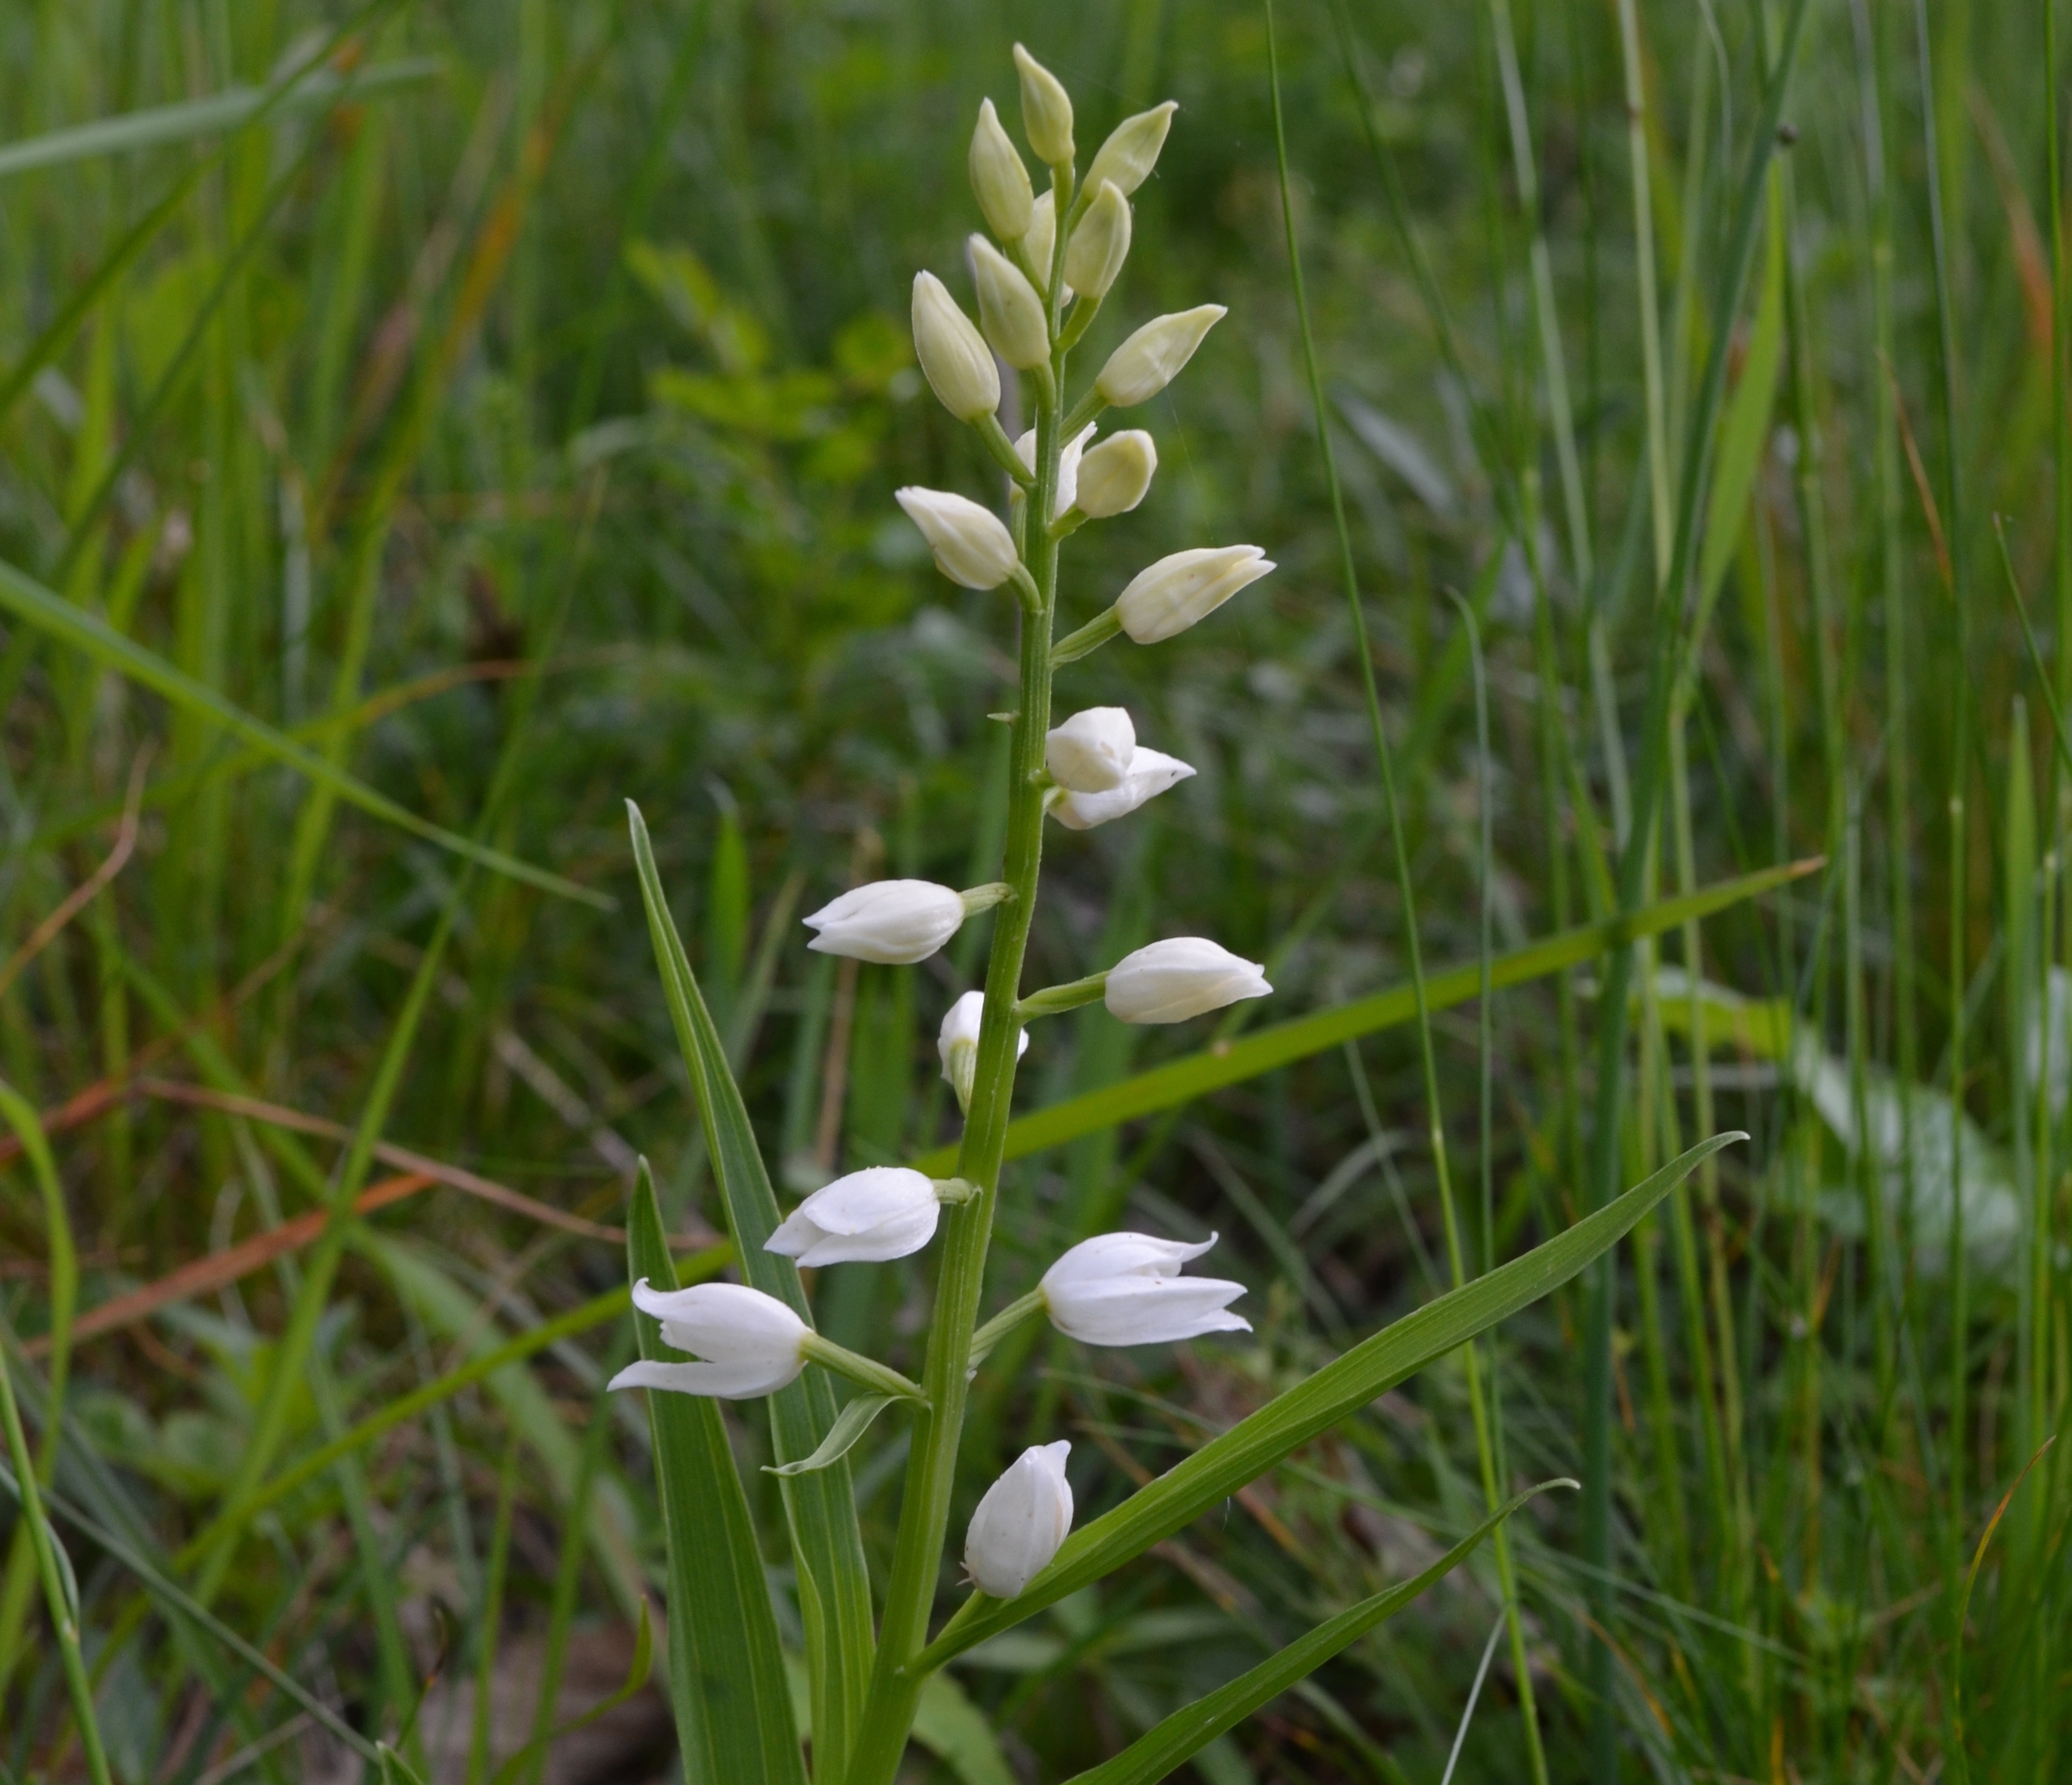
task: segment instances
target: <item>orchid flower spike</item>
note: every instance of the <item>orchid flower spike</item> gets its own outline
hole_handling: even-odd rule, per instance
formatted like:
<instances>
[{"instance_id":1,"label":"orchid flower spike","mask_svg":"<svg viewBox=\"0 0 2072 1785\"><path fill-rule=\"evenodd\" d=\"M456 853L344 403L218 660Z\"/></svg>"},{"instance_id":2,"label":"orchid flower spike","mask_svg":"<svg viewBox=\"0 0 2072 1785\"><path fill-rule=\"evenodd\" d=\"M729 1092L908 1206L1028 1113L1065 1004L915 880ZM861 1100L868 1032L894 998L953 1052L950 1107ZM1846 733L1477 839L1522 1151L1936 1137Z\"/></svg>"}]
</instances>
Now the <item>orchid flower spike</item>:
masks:
<instances>
[{"instance_id":1,"label":"orchid flower spike","mask_svg":"<svg viewBox=\"0 0 2072 1785\"><path fill-rule=\"evenodd\" d=\"M951 1086L958 1098L960 1109L967 1109L975 1078L976 1060L984 1007L984 992L972 989L961 995L944 1014L937 1039L942 1078ZM1017 1037L1017 1059L1026 1054L1030 1041L1026 1028Z\"/></svg>"},{"instance_id":2,"label":"orchid flower spike","mask_svg":"<svg viewBox=\"0 0 2072 1785\"><path fill-rule=\"evenodd\" d=\"M934 954L957 932L968 911L965 897L951 888L921 880L899 879L870 883L845 893L801 921L817 933L807 945L809 950L879 964L913 965Z\"/></svg>"},{"instance_id":3,"label":"orchid flower spike","mask_svg":"<svg viewBox=\"0 0 2072 1785\"><path fill-rule=\"evenodd\" d=\"M1245 1292L1243 1284L1226 1279L1182 1278L1181 1265L1208 1252L1218 1236L1194 1246L1125 1231L1096 1236L1071 1248L1045 1272L1039 1286L1048 1315L1058 1331L1088 1344L1113 1346L1179 1342L1215 1331L1251 1331L1248 1321L1227 1311L1228 1304Z\"/></svg>"},{"instance_id":4,"label":"orchid flower spike","mask_svg":"<svg viewBox=\"0 0 2072 1785\"><path fill-rule=\"evenodd\" d=\"M1074 1500L1063 1468L1071 1444L1064 1440L1028 1449L990 1488L975 1512L968 1531L964 1559L968 1575L982 1592L998 1599L1015 1599L1054 1556L1071 1529Z\"/></svg>"},{"instance_id":5,"label":"orchid flower spike","mask_svg":"<svg viewBox=\"0 0 2072 1785\"><path fill-rule=\"evenodd\" d=\"M662 1342L675 1350L691 1353L703 1362L637 1361L621 1370L608 1386L613 1390L643 1387L731 1400L767 1396L792 1381L803 1369L808 1327L790 1307L773 1296L743 1285L713 1282L672 1291L655 1291L644 1277L634 1284L631 1297L637 1308L661 1321Z\"/></svg>"},{"instance_id":6,"label":"orchid flower spike","mask_svg":"<svg viewBox=\"0 0 2072 1785\"><path fill-rule=\"evenodd\" d=\"M941 1206L934 1181L921 1172L905 1168L882 1167L862 1169L836 1179L810 1195L764 1243L767 1251L794 1258L801 1265L816 1266L852 1261L879 1262L899 1258L920 1250L933 1238Z\"/></svg>"},{"instance_id":7,"label":"orchid flower spike","mask_svg":"<svg viewBox=\"0 0 2072 1785\"><path fill-rule=\"evenodd\" d=\"M1107 973L1104 997L1109 1012L1123 1022L1137 1024L1180 1022L1239 1001L1268 995L1272 990L1260 964L1247 961L1206 939L1186 937L1154 942L1126 956Z\"/></svg>"},{"instance_id":8,"label":"orchid flower spike","mask_svg":"<svg viewBox=\"0 0 2072 1785\"><path fill-rule=\"evenodd\" d=\"M1053 522L1077 503L1079 473L1087 444L1097 431L1097 423L1090 423L1060 448L1058 485L1053 499L1050 518ZM1033 475L1035 471L1035 433L1030 428L1017 438L1014 445L1018 458Z\"/></svg>"},{"instance_id":9,"label":"orchid flower spike","mask_svg":"<svg viewBox=\"0 0 2072 1785\"><path fill-rule=\"evenodd\" d=\"M1049 814L1070 830L1084 831L1124 816L1196 772L1191 766L1174 757L1140 745L1131 753L1127 773L1118 785L1106 791L1063 791L1054 797Z\"/></svg>"}]
</instances>

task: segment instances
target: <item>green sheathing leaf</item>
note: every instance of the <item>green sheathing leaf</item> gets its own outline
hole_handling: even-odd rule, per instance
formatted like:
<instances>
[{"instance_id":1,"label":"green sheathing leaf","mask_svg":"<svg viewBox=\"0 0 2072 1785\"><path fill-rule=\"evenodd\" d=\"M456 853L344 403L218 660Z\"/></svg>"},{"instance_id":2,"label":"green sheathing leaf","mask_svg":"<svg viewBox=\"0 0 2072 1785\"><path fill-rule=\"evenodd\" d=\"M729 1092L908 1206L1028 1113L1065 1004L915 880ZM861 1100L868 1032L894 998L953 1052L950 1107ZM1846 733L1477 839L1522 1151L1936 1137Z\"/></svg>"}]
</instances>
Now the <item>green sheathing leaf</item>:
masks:
<instances>
[{"instance_id":1,"label":"green sheathing leaf","mask_svg":"<svg viewBox=\"0 0 2072 1785\"><path fill-rule=\"evenodd\" d=\"M1150 1785L1169 1774L1220 1735L1299 1682L1327 1661L1409 1604L1462 1562L1484 1537L1532 1496L1545 1490L1544 1485L1520 1494L1489 1517L1421 1573L1349 1608L1221 1688L1169 1716L1112 1758L1073 1778L1067 1785Z\"/></svg>"},{"instance_id":2,"label":"green sheathing leaf","mask_svg":"<svg viewBox=\"0 0 2072 1785\"><path fill-rule=\"evenodd\" d=\"M790 1527L812 1691L816 1773L825 1780L840 1778L862 1710L874 1657L874 1635L869 1582L848 1462L840 1458L825 1467L781 1479ZM778 1207L745 1107L666 901L643 819L628 802L632 839L652 944L686 1068L690 1075L743 1275L751 1285L782 1300L809 1322L812 1316L792 1260L767 1251L765 1243L780 1221ZM811 1370L769 1399L773 1446L780 1466L812 1458L835 1427L837 1414L833 1387L821 1371Z\"/></svg>"},{"instance_id":3,"label":"green sheathing leaf","mask_svg":"<svg viewBox=\"0 0 2072 1785\"><path fill-rule=\"evenodd\" d=\"M669 1676L686 1785L804 1785L805 1773L764 1568L747 1500L716 1402L706 1397L646 1391L666 1550ZM676 1288L675 1275L645 1161L628 1210L628 1274L664 1290ZM659 1322L638 1311L634 1315L642 1358L677 1358L661 1341Z\"/></svg>"},{"instance_id":4,"label":"green sheathing leaf","mask_svg":"<svg viewBox=\"0 0 2072 1785\"><path fill-rule=\"evenodd\" d=\"M1108 1574L1179 1529L1368 1402L1571 1279L1607 1251L1697 1165L1742 1134L1729 1133L1702 1142L1606 1206L1534 1250L1438 1299L1373 1336L1239 1423L1068 1539L1052 1563L1014 1601L1002 1602L975 1593L916 1663L931 1668Z\"/></svg>"}]
</instances>

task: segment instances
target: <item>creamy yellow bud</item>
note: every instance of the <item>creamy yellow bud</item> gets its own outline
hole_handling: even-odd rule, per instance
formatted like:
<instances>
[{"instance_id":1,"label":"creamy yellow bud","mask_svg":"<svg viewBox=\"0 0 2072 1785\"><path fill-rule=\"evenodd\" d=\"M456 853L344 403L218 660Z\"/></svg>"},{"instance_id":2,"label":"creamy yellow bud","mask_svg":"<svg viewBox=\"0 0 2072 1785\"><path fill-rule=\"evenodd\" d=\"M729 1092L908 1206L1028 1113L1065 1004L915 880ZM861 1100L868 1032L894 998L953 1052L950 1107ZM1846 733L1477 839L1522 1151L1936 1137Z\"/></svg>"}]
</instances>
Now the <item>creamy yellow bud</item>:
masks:
<instances>
[{"instance_id":1,"label":"creamy yellow bud","mask_svg":"<svg viewBox=\"0 0 2072 1785\"><path fill-rule=\"evenodd\" d=\"M1056 220L1054 193L1046 190L1034 201L1029 227L1022 242L1022 251L1029 264L1036 269L1040 283L1047 288L1055 244ZM1061 303L1073 294L1068 280L1060 295Z\"/></svg>"},{"instance_id":2,"label":"creamy yellow bud","mask_svg":"<svg viewBox=\"0 0 2072 1785\"><path fill-rule=\"evenodd\" d=\"M1211 327L1227 312L1224 307L1213 304L1155 318L1136 331L1114 351L1095 382L1101 399L1116 408L1141 404L1165 388L1188 361Z\"/></svg>"},{"instance_id":3,"label":"creamy yellow bud","mask_svg":"<svg viewBox=\"0 0 2072 1785\"><path fill-rule=\"evenodd\" d=\"M983 237L975 234L969 239L984 336L1008 365L1024 371L1047 363L1049 354L1048 333L1043 302L1025 275Z\"/></svg>"},{"instance_id":4,"label":"creamy yellow bud","mask_svg":"<svg viewBox=\"0 0 2072 1785\"><path fill-rule=\"evenodd\" d=\"M1012 52L1019 74L1022 115L1024 134L1034 152L1046 163L1054 167L1070 165L1074 157L1072 103L1063 85L1018 43Z\"/></svg>"},{"instance_id":5,"label":"creamy yellow bud","mask_svg":"<svg viewBox=\"0 0 2072 1785\"><path fill-rule=\"evenodd\" d=\"M938 278L924 270L915 276L912 307L913 329L917 357L930 385L947 410L962 422L974 422L996 411L1001 397L998 369L984 339Z\"/></svg>"},{"instance_id":6,"label":"creamy yellow bud","mask_svg":"<svg viewBox=\"0 0 2072 1785\"><path fill-rule=\"evenodd\" d=\"M1020 239L1029 229L1034 206L1033 187L1022 160L1000 122L990 98L983 99L970 148L969 172L972 188L989 226L1001 241L1009 243Z\"/></svg>"},{"instance_id":7,"label":"creamy yellow bud","mask_svg":"<svg viewBox=\"0 0 2072 1785\"><path fill-rule=\"evenodd\" d=\"M1063 273L1067 284L1076 292L1096 299L1104 297L1120 272L1131 243L1131 214L1129 204L1113 181L1103 181L1094 189L1095 196L1068 241Z\"/></svg>"},{"instance_id":8,"label":"creamy yellow bud","mask_svg":"<svg viewBox=\"0 0 2072 1785\"><path fill-rule=\"evenodd\" d=\"M1169 101L1126 119L1112 132L1097 154L1085 180L1089 190L1097 190L1102 179L1112 182L1126 196L1137 190L1155 167L1167 135L1175 103Z\"/></svg>"},{"instance_id":9,"label":"creamy yellow bud","mask_svg":"<svg viewBox=\"0 0 2072 1785\"><path fill-rule=\"evenodd\" d=\"M1141 430L1130 430L1119 433L1085 454L1079 467L1076 494L1077 506L1089 518L1098 519L1126 512L1137 506L1147 492L1158 462L1153 437Z\"/></svg>"}]
</instances>

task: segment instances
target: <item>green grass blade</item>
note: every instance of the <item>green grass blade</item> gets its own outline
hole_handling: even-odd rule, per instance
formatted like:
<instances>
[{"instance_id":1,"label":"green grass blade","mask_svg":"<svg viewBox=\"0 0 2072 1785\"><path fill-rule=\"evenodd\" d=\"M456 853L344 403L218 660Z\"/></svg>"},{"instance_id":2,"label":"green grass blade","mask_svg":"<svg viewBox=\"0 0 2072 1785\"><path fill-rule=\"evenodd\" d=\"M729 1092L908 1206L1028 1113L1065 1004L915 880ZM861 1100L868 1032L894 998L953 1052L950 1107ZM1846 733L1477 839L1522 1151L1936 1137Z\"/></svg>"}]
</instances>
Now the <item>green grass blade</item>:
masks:
<instances>
[{"instance_id":1,"label":"green grass blade","mask_svg":"<svg viewBox=\"0 0 2072 1785\"><path fill-rule=\"evenodd\" d=\"M743 1276L751 1285L779 1298L810 1321L811 1314L798 1272L791 1260L764 1249L780 1218L776 1198L719 1031L708 1010L666 902L643 818L629 801L629 825L651 938ZM839 1778L864 1704L875 1646L869 1582L849 1464L844 1457L811 1472L782 1478L782 1492L792 1531L811 1680L816 1767L828 1778ZM769 1399L773 1444L780 1465L811 1459L830 1434L837 1418L832 1386L821 1371L811 1371Z\"/></svg>"},{"instance_id":2,"label":"green grass blade","mask_svg":"<svg viewBox=\"0 0 2072 1785\"><path fill-rule=\"evenodd\" d=\"M1015 1120L1007 1132L1006 1158L1019 1158L1189 1101L1369 1033L1411 1021L1416 1014L1413 990L1399 987L1305 1017L1260 1029L1249 1036L1163 1065L1095 1092L1073 1097ZM1658 934L1769 892L1818 868L1814 859L1765 869L1645 907L1630 916L1575 928L1491 959L1489 984L1499 991L1593 959L1639 937ZM1478 997L1481 968L1470 963L1431 976L1425 982L1428 1004L1434 1010L1454 1007ZM915 1168L940 1175L954 1165L955 1147L937 1149L913 1160Z\"/></svg>"},{"instance_id":3,"label":"green grass blade","mask_svg":"<svg viewBox=\"0 0 2072 1785\"><path fill-rule=\"evenodd\" d=\"M428 842L511 878L600 909L613 908L609 897L429 822L398 804L184 672L166 660L117 632L98 617L66 601L12 566L0 562L0 608L90 656L102 666L151 689L183 712L211 722L360 809Z\"/></svg>"},{"instance_id":4,"label":"green grass blade","mask_svg":"<svg viewBox=\"0 0 2072 1785\"><path fill-rule=\"evenodd\" d=\"M1619 1197L1534 1250L1452 1291L1380 1332L1251 1415L1067 1540L1056 1558L1019 1598L1005 1603L975 1594L915 1663L931 1668L1098 1579L1172 1534L1377 1396L1571 1279L1606 1252L1697 1165L1745 1134L1731 1131L1702 1142Z\"/></svg>"},{"instance_id":5,"label":"green grass blade","mask_svg":"<svg viewBox=\"0 0 2072 1785\"><path fill-rule=\"evenodd\" d=\"M717 1402L707 1397L646 1391L656 1483L666 1541L669 1675L686 1785L738 1785L751 1780L774 1785L805 1785L805 1774L772 1604L752 1518ZM678 1286L647 1166L642 1161L628 1213L628 1275L666 1291ZM659 1321L636 1313L641 1354L649 1360L672 1356L661 1343Z\"/></svg>"},{"instance_id":6,"label":"green grass blade","mask_svg":"<svg viewBox=\"0 0 2072 1785\"><path fill-rule=\"evenodd\" d=\"M1113 1758L1073 1777L1067 1785L1150 1785L1169 1775L1213 1740L1262 1707L1414 1600L1464 1561L1482 1540L1527 1501L1562 1482L1545 1483L1518 1495L1490 1515L1421 1573L1367 1599L1313 1629L1274 1656L1206 1696L1169 1715Z\"/></svg>"}]
</instances>

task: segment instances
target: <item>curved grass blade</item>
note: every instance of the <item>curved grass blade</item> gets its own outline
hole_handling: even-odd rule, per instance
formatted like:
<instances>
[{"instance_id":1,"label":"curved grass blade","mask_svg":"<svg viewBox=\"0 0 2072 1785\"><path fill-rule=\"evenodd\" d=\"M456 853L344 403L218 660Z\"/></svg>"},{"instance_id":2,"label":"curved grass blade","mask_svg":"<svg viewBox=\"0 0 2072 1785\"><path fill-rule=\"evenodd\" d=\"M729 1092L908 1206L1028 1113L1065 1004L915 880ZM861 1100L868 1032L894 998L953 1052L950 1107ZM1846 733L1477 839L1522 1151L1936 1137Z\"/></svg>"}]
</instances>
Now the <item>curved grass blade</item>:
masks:
<instances>
[{"instance_id":1,"label":"curved grass blade","mask_svg":"<svg viewBox=\"0 0 2072 1785\"><path fill-rule=\"evenodd\" d=\"M686 1069L689 1072L743 1275L750 1284L783 1300L810 1323L811 1313L796 1266L764 1246L779 1222L777 1202L719 1030L712 1020L668 907L644 820L631 801L627 806L633 850L656 957ZM830 1779L840 1778L867 1690L875 1643L869 1584L849 1465L840 1456L819 1469L782 1479L806 1629L816 1770ZM832 1385L816 1369L769 1398L773 1445L781 1465L812 1458L838 1423Z\"/></svg>"},{"instance_id":2,"label":"curved grass blade","mask_svg":"<svg viewBox=\"0 0 2072 1785\"><path fill-rule=\"evenodd\" d=\"M1014 1159L1180 1104L1371 1033L1413 1020L1416 1012L1412 988L1399 987L1266 1028L1016 1119L1008 1130L1005 1158ZM1824 866L1824 858L1814 858L1746 874L1678 897L1659 901L1626 917L1576 927L1491 959L1489 983L1497 991L1531 981L1769 892ZM1479 996L1482 968L1473 963L1426 978L1427 1007L1435 1011L1466 1003ZM939 1176L954 1166L955 1148L937 1149L912 1161L916 1168Z\"/></svg>"},{"instance_id":3,"label":"curved grass blade","mask_svg":"<svg viewBox=\"0 0 2072 1785\"><path fill-rule=\"evenodd\" d=\"M809 1458L774 1466L765 1465L765 1472L785 1478L824 1469L843 1458L867 1431L876 1419L898 1396L864 1394L857 1396L845 1405L825 1439Z\"/></svg>"},{"instance_id":4,"label":"curved grass blade","mask_svg":"<svg viewBox=\"0 0 2072 1785\"><path fill-rule=\"evenodd\" d=\"M1489 1517L1424 1571L1349 1608L1221 1688L1169 1716L1112 1758L1073 1777L1067 1785L1147 1785L1166 1777L1213 1740L1271 1701L1415 1599L1466 1559L1479 1542L1528 1500L1556 1486L1574 1488L1576 1483L1562 1480L1542 1484L1518 1495Z\"/></svg>"},{"instance_id":5,"label":"curved grass blade","mask_svg":"<svg viewBox=\"0 0 2072 1785\"><path fill-rule=\"evenodd\" d=\"M651 1673L652 1633L646 1603L639 1608L635 1652L625 1681L611 1696L533 1740L506 1762L494 1776L491 1785L511 1785L526 1765L564 1737L593 1724L642 1690Z\"/></svg>"},{"instance_id":6,"label":"curved grass blade","mask_svg":"<svg viewBox=\"0 0 2072 1785\"><path fill-rule=\"evenodd\" d=\"M0 562L0 608L89 655L102 665L156 691L176 707L215 724L358 808L428 842L511 878L602 910L615 908L609 897L423 819L120 633L96 616L61 597L12 565Z\"/></svg>"},{"instance_id":7,"label":"curved grass blade","mask_svg":"<svg viewBox=\"0 0 2072 1785\"><path fill-rule=\"evenodd\" d=\"M1297 1386L1285 1392L1071 1537L1020 1597L1005 1602L975 1593L917 1660L916 1667L932 1668L1113 1570L1164 1539L1388 1389L1573 1278L1607 1251L1702 1162L1745 1134L1734 1130L1702 1142L1607 1205L1532 1251L1439 1298L1366 1340Z\"/></svg>"},{"instance_id":8,"label":"curved grass blade","mask_svg":"<svg viewBox=\"0 0 2072 1785\"><path fill-rule=\"evenodd\" d=\"M666 1543L669 1677L686 1785L735 1785L749 1779L776 1785L805 1785L805 1775L773 1613L754 1526L717 1403L704 1397L648 1390L646 1393L656 1484ZM646 1161L641 1161L628 1213L628 1275L666 1291L678 1285ZM635 1317L641 1357L666 1357L658 1321L637 1311Z\"/></svg>"}]
</instances>

